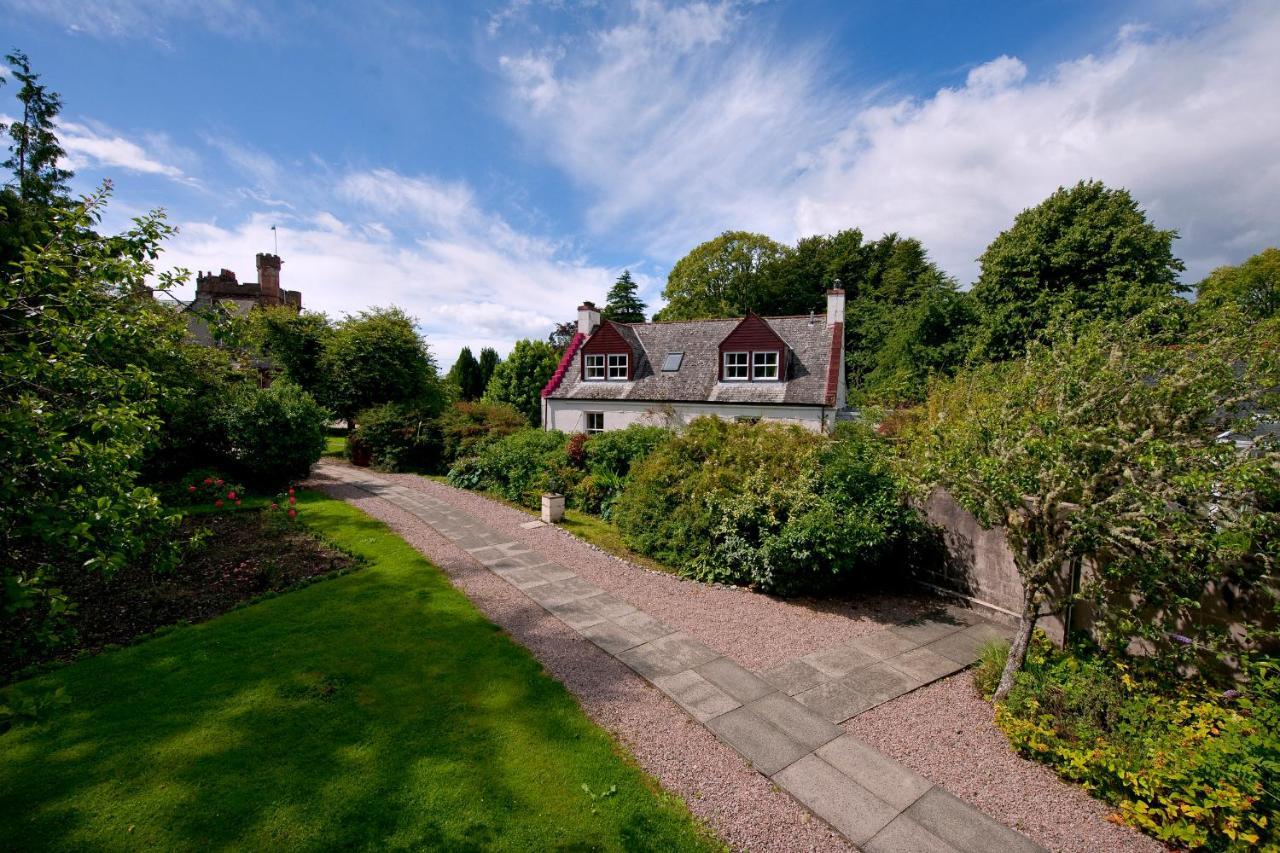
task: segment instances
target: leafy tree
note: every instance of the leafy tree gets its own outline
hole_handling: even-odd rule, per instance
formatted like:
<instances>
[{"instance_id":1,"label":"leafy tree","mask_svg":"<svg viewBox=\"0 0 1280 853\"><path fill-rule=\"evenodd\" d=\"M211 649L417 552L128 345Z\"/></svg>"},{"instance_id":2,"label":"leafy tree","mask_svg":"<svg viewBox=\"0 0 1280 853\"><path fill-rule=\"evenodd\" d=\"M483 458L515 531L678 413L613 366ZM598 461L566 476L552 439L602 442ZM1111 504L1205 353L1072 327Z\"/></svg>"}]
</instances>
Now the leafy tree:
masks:
<instances>
[{"instance_id":1,"label":"leafy tree","mask_svg":"<svg viewBox=\"0 0 1280 853\"><path fill-rule=\"evenodd\" d=\"M923 485L942 485L985 525L1003 525L1024 585L1024 604L1019 628L995 697L1004 698L1024 660L1036 621L1069 602L1063 567L1089 557L1099 565L1090 585L1097 615L1096 636L1105 648L1122 655L1134 636L1143 639L1162 658L1179 662L1182 635L1202 631L1206 645L1227 641L1207 622L1191 619L1207 582L1230 576L1245 587L1275 566L1279 554L1280 448L1273 443L1248 456L1215 436L1234 425L1248 430L1256 420L1276 419L1280 356L1274 345L1276 329L1249 325L1229 314L1188 333L1151 338L1146 317L1110 324L1095 322L1077 331L1055 330L1055 344L1032 341L1023 360L979 367L937 386L929 396L924 420L914 434L912 457Z\"/></svg>"},{"instance_id":2,"label":"leafy tree","mask_svg":"<svg viewBox=\"0 0 1280 853\"><path fill-rule=\"evenodd\" d=\"M1226 305L1235 305L1249 317L1260 320L1280 316L1280 249L1272 247L1256 254L1238 266L1223 266L1212 271L1209 276L1197 285L1197 301L1204 309L1217 310Z\"/></svg>"},{"instance_id":3,"label":"leafy tree","mask_svg":"<svg viewBox=\"0 0 1280 853\"><path fill-rule=\"evenodd\" d=\"M622 323L645 323L646 304L638 297L637 287L628 270L624 270L607 294L606 304L602 311L603 318Z\"/></svg>"},{"instance_id":4,"label":"leafy tree","mask_svg":"<svg viewBox=\"0 0 1280 853\"><path fill-rule=\"evenodd\" d=\"M26 55L16 51L8 57L14 78L21 84L16 93L21 109L22 118L8 126L0 122L0 132L8 130L10 155L4 164L13 177L0 190L0 271L7 271L20 260L23 247L45 242L52 236L53 206L65 207L71 205L66 193L66 181L72 174L57 164L63 154L53 130L53 124L61 105L60 97L39 83L39 75L32 73ZM7 81L0 77L0 87Z\"/></svg>"},{"instance_id":5,"label":"leafy tree","mask_svg":"<svg viewBox=\"0 0 1280 853\"><path fill-rule=\"evenodd\" d=\"M771 272L778 261L789 253L790 249L764 235L741 231L727 231L719 236L696 247L673 266L663 295L668 303L654 318L666 321L741 316L748 312L767 313L775 287Z\"/></svg>"},{"instance_id":6,"label":"leafy tree","mask_svg":"<svg viewBox=\"0 0 1280 853\"><path fill-rule=\"evenodd\" d=\"M250 315L250 322L257 327L251 333L262 354L282 369L289 380L318 399L326 395L326 381L324 353L334 336L334 328L325 314L307 311L299 312L285 306L256 309Z\"/></svg>"},{"instance_id":7,"label":"leafy tree","mask_svg":"<svg viewBox=\"0 0 1280 853\"><path fill-rule=\"evenodd\" d=\"M165 388L157 379L156 365L179 359L186 329L176 314L139 295L139 285L153 273L161 242L172 230L157 213L143 216L120 237L104 238L91 233L110 191L104 188L79 204L59 211L48 243L24 249L18 265L0 272L0 464L0 609L0 660L16 660L35 649L56 644L60 619L70 605L57 580L70 572L114 572L126 564L165 567L175 556L168 539L174 523L151 491L139 485L139 472L157 437ZM159 290L169 290L180 279L164 272L158 276Z\"/></svg>"},{"instance_id":8,"label":"leafy tree","mask_svg":"<svg viewBox=\"0 0 1280 853\"><path fill-rule=\"evenodd\" d=\"M237 472L251 484L267 489L281 487L293 479L305 478L324 450L327 413L308 393L287 379L279 379L266 388L243 382L229 395L220 414L227 440L228 456Z\"/></svg>"},{"instance_id":9,"label":"leafy tree","mask_svg":"<svg viewBox=\"0 0 1280 853\"><path fill-rule=\"evenodd\" d=\"M972 290L982 316L975 342L975 357L981 360L997 360L1019 356L1025 346L1059 314L1119 320L1136 315L1184 290L1176 280L1184 265L1172 253L1176 231L1155 229L1126 189L1110 189L1097 181L1082 181L1070 189L1060 188L1042 203L1019 214L1010 229L1001 233L981 255L981 275Z\"/></svg>"},{"instance_id":10,"label":"leafy tree","mask_svg":"<svg viewBox=\"0 0 1280 853\"><path fill-rule=\"evenodd\" d=\"M564 322L556 323L552 331L548 337L548 342L552 347L561 352L567 349L573 337L577 332L577 321Z\"/></svg>"},{"instance_id":11,"label":"leafy tree","mask_svg":"<svg viewBox=\"0 0 1280 853\"><path fill-rule=\"evenodd\" d=\"M506 436L529 427L529 421L510 405L481 402L460 402L447 409L440 417L444 461L451 464L457 460L473 456L485 446Z\"/></svg>"},{"instance_id":12,"label":"leafy tree","mask_svg":"<svg viewBox=\"0 0 1280 853\"><path fill-rule=\"evenodd\" d=\"M458 389L459 399L466 401L475 401L483 394L485 384L480 364L473 355L469 347L463 347L448 375L448 381Z\"/></svg>"},{"instance_id":13,"label":"leafy tree","mask_svg":"<svg viewBox=\"0 0 1280 853\"><path fill-rule=\"evenodd\" d=\"M344 319L338 323L324 353L322 364L326 376L327 402L336 413L351 423L360 410L385 403L410 402L426 405L437 412L443 408L446 395L437 375L436 366L425 341L417 332L414 320L397 307L372 309Z\"/></svg>"},{"instance_id":14,"label":"leafy tree","mask_svg":"<svg viewBox=\"0 0 1280 853\"><path fill-rule=\"evenodd\" d=\"M550 379L559 363L560 352L548 342L532 340L517 341L509 357L497 366L482 398L487 402L509 404L522 414L535 426L541 425L541 390Z\"/></svg>"},{"instance_id":15,"label":"leafy tree","mask_svg":"<svg viewBox=\"0 0 1280 853\"><path fill-rule=\"evenodd\" d=\"M481 350L479 358L480 380L481 389L486 389L493 374L501 360L494 348L486 347Z\"/></svg>"},{"instance_id":16,"label":"leafy tree","mask_svg":"<svg viewBox=\"0 0 1280 853\"><path fill-rule=\"evenodd\" d=\"M67 195L66 181L72 176L72 172L58 167L59 160L66 155L54 132L55 120L61 108L61 97L39 82L39 75L31 71L28 57L19 50L5 56L16 81L21 84L17 96L22 105L22 117L7 128L12 141L10 158L4 163L5 168L12 170L18 194L24 203L47 206Z\"/></svg>"},{"instance_id":17,"label":"leafy tree","mask_svg":"<svg viewBox=\"0 0 1280 853\"><path fill-rule=\"evenodd\" d=\"M862 391L866 397L881 403L896 405L923 400L930 377L949 377L963 361L970 346L966 334L975 319L973 301L969 294L941 285L921 291L915 299L901 306L877 305L860 316L858 325L863 340L876 340L876 348L858 352L858 363L871 369L861 379ZM861 301L855 307L855 311L864 309Z\"/></svg>"}]
</instances>

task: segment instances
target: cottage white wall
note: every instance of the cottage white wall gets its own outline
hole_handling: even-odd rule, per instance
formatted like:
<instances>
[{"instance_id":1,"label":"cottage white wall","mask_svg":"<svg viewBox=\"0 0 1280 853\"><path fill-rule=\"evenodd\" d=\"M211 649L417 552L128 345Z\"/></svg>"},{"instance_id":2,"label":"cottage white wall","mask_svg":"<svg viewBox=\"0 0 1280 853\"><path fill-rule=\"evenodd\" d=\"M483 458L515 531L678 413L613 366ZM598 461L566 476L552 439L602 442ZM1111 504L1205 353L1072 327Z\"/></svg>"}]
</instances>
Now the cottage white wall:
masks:
<instances>
[{"instance_id":1,"label":"cottage white wall","mask_svg":"<svg viewBox=\"0 0 1280 853\"><path fill-rule=\"evenodd\" d=\"M548 399L544 427L572 433L586 431L586 412L602 412L605 430L622 429L633 424L657 425L678 429L699 416L710 415L731 421L737 418L757 418L766 421L798 424L814 431L828 430L834 421L834 410L813 406L762 406L746 404L712 403L652 403L606 400L596 401Z\"/></svg>"}]
</instances>

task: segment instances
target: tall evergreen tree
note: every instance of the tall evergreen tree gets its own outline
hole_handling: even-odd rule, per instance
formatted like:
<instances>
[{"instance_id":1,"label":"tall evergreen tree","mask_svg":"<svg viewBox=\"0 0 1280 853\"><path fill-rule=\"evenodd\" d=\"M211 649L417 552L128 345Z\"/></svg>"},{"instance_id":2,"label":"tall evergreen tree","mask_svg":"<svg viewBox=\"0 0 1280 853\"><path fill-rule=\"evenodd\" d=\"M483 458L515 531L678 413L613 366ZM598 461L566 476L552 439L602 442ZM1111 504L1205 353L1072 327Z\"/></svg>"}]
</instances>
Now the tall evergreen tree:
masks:
<instances>
[{"instance_id":1,"label":"tall evergreen tree","mask_svg":"<svg viewBox=\"0 0 1280 853\"><path fill-rule=\"evenodd\" d=\"M496 350L491 347L486 347L481 350L479 358L480 382L482 392L488 385L496 368L501 360Z\"/></svg>"},{"instance_id":2,"label":"tall evergreen tree","mask_svg":"<svg viewBox=\"0 0 1280 853\"><path fill-rule=\"evenodd\" d=\"M466 401L472 401L478 399L483 393L485 384L483 380L480 363L474 357L469 347L463 347L448 375L448 380L457 387L460 399Z\"/></svg>"},{"instance_id":3,"label":"tall evergreen tree","mask_svg":"<svg viewBox=\"0 0 1280 853\"><path fill-rule=\"evenodd\" d=\"M608 293L605 307L602 311L602 316L607 319L623 323L644 323L647 305L638 297L637 287L628 270L624 270Z\"/></svg>"},{"instance_id":4,"label":"tall evergreen tree","mask_svg":"<svg viewBox=\"0 0 1280 853\"><path fill-rule=\"evenodd\" d=\"M15 189L24 203L46 206L67 195L66 181L74 174L58 165L65 154L54 132L54 124L62 105L60 96L39 82L39 75L31 71L28 56L16 50L5 57L11 68L11 73L20 85L17 96L22 105L22 117L7 128L11 138L10 157L3 165L13 172Z\"/></svg>"}]
</instances>

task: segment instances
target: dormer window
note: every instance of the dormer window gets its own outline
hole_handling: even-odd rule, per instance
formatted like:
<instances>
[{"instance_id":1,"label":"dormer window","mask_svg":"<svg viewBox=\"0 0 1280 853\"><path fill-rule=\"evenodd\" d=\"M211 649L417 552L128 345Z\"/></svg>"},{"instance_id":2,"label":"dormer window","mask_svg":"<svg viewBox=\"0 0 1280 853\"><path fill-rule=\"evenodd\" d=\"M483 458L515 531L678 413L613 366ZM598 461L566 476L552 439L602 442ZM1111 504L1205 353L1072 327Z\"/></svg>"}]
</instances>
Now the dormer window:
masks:
<instances>
[{"instance_id":1,"label":"dormer window","mask_svg":"<svg viewBox=\"0 0 1280 853\"><path fill-rule=\"evenodd\" d=\"M607 379L615 381L624 381L629 378L628 363L628 356L625 354L610 354L607 356L608 362L608 374Z\"/></svg>"},{"instance_id":2,"label":"dormer window","mask_svg":"<svg viewBox=\"0 0 1280 853\"><path fill-rule=\"evenodd\" d=\"M726 352L723 356L723 377L725 381L745 381L749 379L748 367L750 354L746 352Z\"/></svg>"},{"instance_id":3,"label":"dormer window","mask_svg":"<svg viewBox=\"0 0 1280 853\"><path fill-rule=\"evenodd\" d=\"M585 354L584 361L583 379L590 381L595 381L604 380L606 375L605 355L599 355Z\"/></svg>"},{"instance_id":4,"label":"dormer window","mask_svg":"<svg viewBox=\"0 0 1280 853\"><path fill-rule=\"evenodd\" d=\"M752 352L752 380L777 380L779 376L779 353L775 351Z\"/></svg>"}]
</instances>

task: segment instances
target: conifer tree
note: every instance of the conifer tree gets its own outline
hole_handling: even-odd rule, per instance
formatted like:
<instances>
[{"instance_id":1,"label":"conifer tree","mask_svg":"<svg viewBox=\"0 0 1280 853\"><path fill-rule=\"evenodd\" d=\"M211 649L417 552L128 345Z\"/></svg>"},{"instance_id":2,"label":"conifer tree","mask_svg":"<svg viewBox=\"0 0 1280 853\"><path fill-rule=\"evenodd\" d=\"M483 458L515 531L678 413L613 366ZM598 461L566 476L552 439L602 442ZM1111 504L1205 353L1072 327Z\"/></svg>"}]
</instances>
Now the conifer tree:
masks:
<instances>
[{"instance_id":1,"label":"conifer tree","mask_svg":"<svg viewBox=\"0 0 1280 853\"><path fill-rule=\"evenodd\" d=\"M623 323L644 323L646 304L638 297L637 287L628 270L624 270L608 293L606 304L602 312L603 318Z\"/></svg>"}]
</instances>

